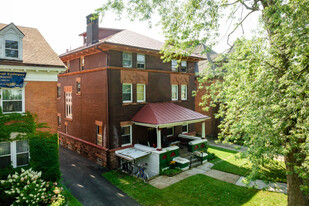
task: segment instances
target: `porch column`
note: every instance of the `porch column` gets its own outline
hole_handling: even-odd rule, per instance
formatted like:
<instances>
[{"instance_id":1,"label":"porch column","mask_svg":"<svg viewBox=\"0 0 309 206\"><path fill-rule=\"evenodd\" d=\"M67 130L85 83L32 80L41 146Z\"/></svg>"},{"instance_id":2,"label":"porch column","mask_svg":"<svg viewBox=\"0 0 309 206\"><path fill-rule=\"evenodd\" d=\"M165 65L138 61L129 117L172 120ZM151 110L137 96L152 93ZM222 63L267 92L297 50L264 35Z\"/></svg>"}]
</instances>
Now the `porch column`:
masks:
<instances>
[{"instance_id":1,"label":"porch column","mask_svg":"<svg viewBox=\"0 0 309 206\"><path fill-rule=\"evenodd\" d=\"M203 121L202 124L202 139L205 139L205 121Z\"/></svg>"},{"instance_id":2,"label":"porch column","mask_svg":"<svg viewBox=\"0 0 309 206\"><path fill-rule=\"evenodd\" d=\"M162 150L161 141L161 128L156 128L157 136L157 150L160 151Z\"/></svg>"}]
</instances>

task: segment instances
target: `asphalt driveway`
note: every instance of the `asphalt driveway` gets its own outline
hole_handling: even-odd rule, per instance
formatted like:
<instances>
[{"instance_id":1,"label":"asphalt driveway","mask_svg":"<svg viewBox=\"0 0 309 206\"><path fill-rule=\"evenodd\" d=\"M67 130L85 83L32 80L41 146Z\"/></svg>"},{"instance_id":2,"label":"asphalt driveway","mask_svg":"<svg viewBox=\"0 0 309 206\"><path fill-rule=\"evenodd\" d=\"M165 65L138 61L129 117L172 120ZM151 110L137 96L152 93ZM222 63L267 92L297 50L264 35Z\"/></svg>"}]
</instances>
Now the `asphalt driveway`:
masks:
<instances>
[{"instance_id":1,"label":"asphalt driveway","mask_svg":"<svg viewBox=\"0 0 309 206\"><path fill-rule=\"evenodd\" d=\"M88 206L130 206L139 205L136 201L129 197L124 193L109 182L101 174L108 171L108 170L75 153L64 147L60 146L59 149L60 169L62 174L63 184L71 191L72 195L76 197L83 205Z\"/></svg>"}]
</instances>

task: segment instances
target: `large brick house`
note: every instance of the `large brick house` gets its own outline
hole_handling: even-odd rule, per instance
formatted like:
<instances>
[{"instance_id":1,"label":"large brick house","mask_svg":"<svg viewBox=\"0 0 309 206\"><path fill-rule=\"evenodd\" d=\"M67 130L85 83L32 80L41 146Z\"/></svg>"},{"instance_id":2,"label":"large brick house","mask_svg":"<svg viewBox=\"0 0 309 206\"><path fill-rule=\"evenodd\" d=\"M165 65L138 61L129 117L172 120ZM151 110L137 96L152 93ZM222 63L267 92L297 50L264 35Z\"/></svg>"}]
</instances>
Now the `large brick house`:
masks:
<instances>
[{"instance_id":1,"label":"large brick house","mask_svg":"<svg viewBox=\"0 0 309 206\"><path fill-rule=\"evenodd\" d=\"M46 129L54 134L57 130L57 75L65 70L65 66L37 29L27 27L17 26L12 23L8 24L0 24L0 101L3 114L10 113L22 113L28 111L36 114L39 122L47 123L50 128ZM13 141L9 142L0 142L0 167L4 167L12 162L14 167L27 164L29 160L29 151L27 141Z\"/></svg>"},{"instance_id":2,"label":"large brick house","mask_svg":"<svg viewBox=\"0 0 309 206\"><path fill-rule=\"evenodd\" d=\"M198 61L204 59L198 55L193 55L179 61L179 67L176 59L164 64L159 53L163 43L128 30L104 28L99 28L97 20L90 21L91 14L87 18L87 31L81 34L84 44L80 47L60 55L61 60L67 65L67 72L58 75L58 102L59 132L60 144L85 156L99 164L112 168L118 166L118 159L114 152L132 147L135 143L160 151L181 134L194 132L194 122L204 122L208 117L194 111L195 101L191 94L195 87L195 71Z\"/></svg>"}]
</instances>

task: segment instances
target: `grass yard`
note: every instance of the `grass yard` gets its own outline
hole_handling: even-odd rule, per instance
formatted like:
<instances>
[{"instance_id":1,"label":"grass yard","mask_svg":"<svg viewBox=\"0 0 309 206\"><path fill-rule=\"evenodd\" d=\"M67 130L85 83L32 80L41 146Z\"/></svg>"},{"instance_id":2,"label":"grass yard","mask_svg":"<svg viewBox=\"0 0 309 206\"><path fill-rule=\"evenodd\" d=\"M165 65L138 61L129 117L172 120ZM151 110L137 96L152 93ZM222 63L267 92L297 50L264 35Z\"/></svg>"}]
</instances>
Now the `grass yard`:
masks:
<instances>
[{"instance_id":1,"label":"grass yard","mask_svg":"<svg viewBox=\"0 0 309 206\"><path fill-rule=\"evenodd\" d=\"M64 185L60 185L64 188L62 194L64 195L68 202L67 201L67 206L83 206L71 193Z\"/></svg>"},{"instance_id":2,"label":"grass yard","mask_svg":"<svg viewBox=\"0 0 309 206\"><path fill-rule=\"evenodd\" d=\"M241 159L240 157L240 153L239 153L235 151L224 149L217 147L209 146L208 151L208 152L215 153L215 154L217 158L214 159L209 162L216 164L211 168L218 170L235 174L243 176L247 176L250 171L251 167L251 163L246 159ZM273 181L286 182L285 167L284 162L280 161L271 161L271 163L266 165L259 171L259 175L261 179L266 179L270 181Z\"/></svg>"},{"instance_id":3,"label":"grass yard","mask_svg":"<svg viewBox=\"0 0 309 206\"><path fill-rule=\"evenodd\" d=\"M143 183L141 180L135 178L115 171L102 174L112 183L143 205L159 205L163 206L166 205L171 206L175 205L179 206L184 205L219 205L225 205L234 206L244 205L248 206L257 205L274 205L278 206L287 204L287 197L285 194L263 191L242 187L227 183L202 175L197 175L189 177L162 190L156 188L148 184Z\"/></svg>"}]
</instances>

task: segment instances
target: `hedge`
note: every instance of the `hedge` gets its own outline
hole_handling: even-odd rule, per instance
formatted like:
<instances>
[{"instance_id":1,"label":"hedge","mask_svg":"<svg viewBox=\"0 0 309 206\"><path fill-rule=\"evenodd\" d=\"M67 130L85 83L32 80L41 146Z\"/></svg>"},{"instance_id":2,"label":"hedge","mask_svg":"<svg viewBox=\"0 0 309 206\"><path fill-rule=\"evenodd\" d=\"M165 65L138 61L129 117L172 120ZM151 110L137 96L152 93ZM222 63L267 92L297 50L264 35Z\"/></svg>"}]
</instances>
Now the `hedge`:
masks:
<instances>
[{"instance_id":1,"label":"hedge","mask_svg":"<svg viewBox=\"0 0 309 206\"><path fill-rule=\"evenodd\" d=\"M30 166L36 171L42 171L42 179L48 181L52 181L54 182L59 181L60 177L59 160L59 152L58 137L55 133L54 135L46 132L39 132L31 136L29 143L30 151Z\"/></svg>"}]
</instances>

